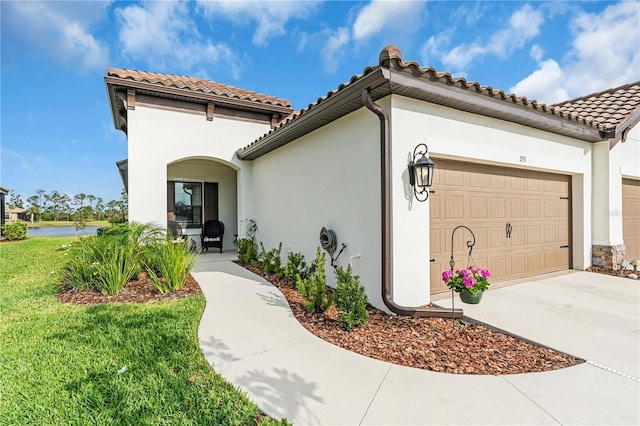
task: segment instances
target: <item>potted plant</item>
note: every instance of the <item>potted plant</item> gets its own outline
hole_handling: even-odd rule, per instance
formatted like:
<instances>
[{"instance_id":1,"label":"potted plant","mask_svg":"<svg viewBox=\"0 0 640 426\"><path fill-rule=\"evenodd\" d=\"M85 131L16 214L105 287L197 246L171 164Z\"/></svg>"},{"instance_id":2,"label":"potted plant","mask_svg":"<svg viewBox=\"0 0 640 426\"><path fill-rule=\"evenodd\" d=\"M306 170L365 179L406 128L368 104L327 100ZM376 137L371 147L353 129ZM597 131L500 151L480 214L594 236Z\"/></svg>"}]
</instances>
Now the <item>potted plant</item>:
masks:
<instances>
[{"instance_id":1,"label":"potted plant","mask_svg":"<svg viewBox=\"0 0 640 426\"><path fill-rule=\"evenodd\" d=\"M442 273L442 279L448 288L460 294L460 298L464 303L475 304L479 303L482 297L483 292L488 288L489 284L487 280L491 275L487 269L480 269L473 265L457 271L447 270Z\"/></svg>"}]
</instances>

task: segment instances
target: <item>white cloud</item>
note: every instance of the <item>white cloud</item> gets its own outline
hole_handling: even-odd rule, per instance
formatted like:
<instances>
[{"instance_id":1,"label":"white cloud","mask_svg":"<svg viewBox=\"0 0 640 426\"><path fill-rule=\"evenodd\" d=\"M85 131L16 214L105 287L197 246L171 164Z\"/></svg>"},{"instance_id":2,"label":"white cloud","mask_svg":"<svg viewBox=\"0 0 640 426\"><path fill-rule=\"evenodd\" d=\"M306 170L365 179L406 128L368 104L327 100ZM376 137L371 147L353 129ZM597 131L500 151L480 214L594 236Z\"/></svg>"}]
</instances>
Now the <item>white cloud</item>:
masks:
<instances>
[{"instance_id":1,"label":"white cloud","mask_svg":"<svg viewBox=\"0 0 640 426\"><path fill-rule=\"evenodd\" d=\"M530 51L530 55L534 60L539 62L544 56L544 49L540 46L536 44L531 47Z\"/></svg>"},{"instance_id":2,"label":"white cloud","mask_svg":"<svg viewBox=\"0 0 640 426\"><path fill-rule=\"evenodd\" d=\"M567 91L562 87L566 77L564 72L555 60L550 59L540 63L539 69L538 69L509 89L512 93L549 104L556 103L569 98Z\"/></svg>"},{"instance_id":3,"label":"white cloud","mask_svg":"<svg viewBox=\"0 0 640 426\"><path fill-rule=\"evenodd\" d=\"M540 10L534 10L529 4L525 4L519 9L513 12L506 27L492 34L487 41L478 41L471 44L460 44L447 52L443 48L435 49L427 42L423 47L423 51L439 54L444 65L454 71L462 70L474 61L487 55L494 55L503 59L507 58L517 49L522 47L539 33L541 27L544 22L544 16Z\"/></svg>"},{"instance_id":4,"label":"white cloud","mask_svg":"<svg viewBox=\"0 0 640 426\"><path fill-rule=\"evenodd\" d=\"M333 32L329 33L325 46L321 49L321 56L324 66L326 72L331 73L336 72L338 65L344 54L344 46L350 41L349 32L347 28L342 27L337 29Z\"/></svg>"},{"instance_id":5,"label":"white cloud","mask_svg":"<svg viewBox=\"0 0 640 426\"><path fill-rule=\"evenodd\" d=\"M102 69L107 65L109 53L107 45L96 38L90 31L90 27L99 21L106 18L106 12L111 1L96 2L69 2L29 1L27 2L3 2L2 11L5 15L3 21L9 28L3 28L3 38L7 35L11 38L28 41L34 43L41 49L62 62L69 63L72 67L79 64L83 69Z\"/></svg>"},{"instance_id":6,"label":"white cloud","mask_svg":"<svg viewBox=\"0 0 640 426\"><path fill-rule=\"evenodd\" d=\"M11 169L10 164L14 165L18 165L19 170L27 171L31 171L32 168L28 160L25 156L18 152L4 148L0 148L0 158L3 164L2 168L6 171L9 169Z\"/></svg>"},{"instance_id":7,"label":"white cloud","mask_svg":"<svg viewBox=\"0 0 640 426\"><path fill-rule=\"evenodd\" d=\"M374 36L386 28L390 28L397 32L413 31L420 17L420 13L425 3L424 1L395 1L373 0L362 8L353 25L353 36L355 40L362 40Z\"/></svg>"},{"instance_id":8,"label":"white cloud","mask_svg":"<svg viewBox=\"0 0 640 426\"><path fill-rule=\"evenodd\" d=\"M318 5L318 1L215 1L199 0L198 5L203 10L206 17L214 19L219 16L238 22L255 21L257 25L252 40L255 45L266 46L269 39L286 33L285 25L292 19L307 19L314 13Z\"/></svg>"},{"instance_id":9,"label":"white cloud","mask_svg":"<svg viewBox=\"0 0 640 426\"><path fill-rule=\"evenodd\" d=\"M574 19L571 27L574 37L571 49L564 59L562 66L553 60L542 60L542 56L536 57L532 51L532 57L539 61L538 69L510 89L516 94L534 98L547 103L555 103L640 80L640 51L638 47L637 27L640 20L640 4L633 2L622 2L608 7L601 14L581 13Z\"/></svg>"},{"instance_id":10,"label":"white cloud","mask_svg":"<svg viewBox=\"0 0 640 426\"><path fill-rule=\"evenodd\" d=\"M241 67L234 52L223 43L215 43L210 40L204 40L197 30L197 26L190 16L189 4L182 2L152 2L115 9L119 24L119 36L123 55L138 60L142 60L156 70L175 70L190 71L203 64L214 65L221 63L227 66L234 80L239 78Z\"/></svg>"}]
</instances>

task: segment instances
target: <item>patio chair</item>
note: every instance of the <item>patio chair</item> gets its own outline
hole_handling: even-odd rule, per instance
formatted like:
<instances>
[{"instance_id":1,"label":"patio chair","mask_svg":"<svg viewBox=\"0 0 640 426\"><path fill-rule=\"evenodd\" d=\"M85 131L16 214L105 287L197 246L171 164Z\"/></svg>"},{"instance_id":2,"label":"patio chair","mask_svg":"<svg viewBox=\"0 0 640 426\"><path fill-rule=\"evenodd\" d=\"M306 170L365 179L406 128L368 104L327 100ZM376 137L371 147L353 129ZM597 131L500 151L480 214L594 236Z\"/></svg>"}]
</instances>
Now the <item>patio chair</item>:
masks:
<instances>
[{"instance_id":1,"label":"patio chair","mask_svg":"<svg viewBox=\"0 0 640 426\"><path fill-rule=\"evenodd\" d=\"M222 221L216 220L210 220L205 222L202 228L201 243L202 251L208 251L208 247L216 247L220 249L220 253L222 253L224 232L224 225Z\"/></svg>"}]
</instances>

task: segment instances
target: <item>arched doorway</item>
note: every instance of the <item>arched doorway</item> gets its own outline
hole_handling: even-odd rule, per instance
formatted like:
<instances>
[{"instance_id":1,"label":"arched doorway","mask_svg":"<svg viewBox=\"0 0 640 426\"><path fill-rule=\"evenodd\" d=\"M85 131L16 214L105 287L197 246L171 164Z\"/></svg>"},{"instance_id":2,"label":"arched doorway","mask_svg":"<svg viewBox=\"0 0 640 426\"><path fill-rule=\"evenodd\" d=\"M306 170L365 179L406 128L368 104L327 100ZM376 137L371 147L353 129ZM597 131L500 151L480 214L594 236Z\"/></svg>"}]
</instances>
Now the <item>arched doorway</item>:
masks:
<instances>
[{"instance_id":1,"label":"arched doorway","mask_svg":"<svg viewBox=\"0 0 640 426\"><path fill-rule=\"evenodd\" d=\"M237 170L229 164L217 159L202 157L180 159L167 165L167 219L176 221L181 225L185 233L191 236L199 245L202 226L205 221L215 219L222 221L225 225L225 231L223 246L225 250L235 250L233 243L238 227Z\"/></svg>"}]
</instances>

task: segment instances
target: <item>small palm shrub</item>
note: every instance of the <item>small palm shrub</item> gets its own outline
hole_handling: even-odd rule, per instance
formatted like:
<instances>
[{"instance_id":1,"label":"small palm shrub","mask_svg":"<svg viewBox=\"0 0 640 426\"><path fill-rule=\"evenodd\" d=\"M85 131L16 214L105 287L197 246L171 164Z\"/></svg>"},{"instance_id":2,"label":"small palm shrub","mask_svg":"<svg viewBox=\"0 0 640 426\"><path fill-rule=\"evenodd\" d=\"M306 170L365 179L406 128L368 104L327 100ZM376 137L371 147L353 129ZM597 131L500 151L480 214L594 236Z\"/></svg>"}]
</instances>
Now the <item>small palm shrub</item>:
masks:
<instances>
[{"instance_id":1,"label":"small palm shrub","mask_svg":"<svg viewBox=\"0 0 640 426\"><path fill-rule=\"evenodd\" d=\"M366 325L369 319L369 315L366 309L368 298L363 287L359 281L359 276L353 274L350 266L346 270L339 266L335 271L337 282L337 287L333 294L335 304L338 311L338 321L344 330L351 331L358 327L362 327Z\"/></svg>"},{"instance_id":2,"label":"small palm shrub","mask_svg":"<svg viewBox=\"0 0 640 426\"><path fill-rule=\"evenodd\" d=\"M280 241L278 248L266 251L263 244L261 242L262 256L262 268L265 273L270 274L276 274L280 278L284 277L284 272L281 263L281 254L282 244Z\"/></svg>"},{"instance_id":3,"label":"small palm shrub","mask_svg":"<svg viewBox=\"0 0 640 426\"><path fill-rule=\"evenodd\" d=\"M104 295L112 295L119 294L125 286L136 274L140 268L139 259L135 256L134 251L132 246L120 240L114 240L107 243L98 244L96 252L97 256L96 263L94 267L96 274L95 287Z\"/></svg>"},{"instance_id":4,"label":"small palm shrub","mask_svg":"<svg viewBox=\"0 0 640 426\"><path fill-rule=\"evenodd\" d=\"M147 271L158 291L163 294L175 291L184 287L188 277L197 259L197 253L191 250L188 241L175 242L171 236L167 236L165 240L157 243L149 247L148 252L149 255L145 261Z\"/></svg>"},{"instance_id":5,"label":"small palm shrub","mask_svg":"<svg viewBox=\"0 0 640 426\"><path fill-rule=\"evenodd\" d=\"M243 264L256 265L258 260L258 253L257 248L253 240L248 238L241 238L237 240L238 252L238 257L239 261Z\"/></svg>"},{"instance_id":6,"label":"small palm shrub","mask_svg":"<svg viewBox=\"0 0 640 426\"><path fill-rule=\"evenodd\" d=\"M308 311L319 313L327 311L331 307L332 303L331 297L327 295L326 288L326 276L325 271L326 255L318 246L316 258L312 263L313 272L310 276L304 279L298 275L296 282L296 287L307 301L305 306Z\"/></svg>"},{"instance_id":7,"label":"small palm shrub","mask_svg":"<svg viewBox=\"0 0 640 426\"><path fill-rule=\"evenodd\" d=\"M27 231L28 225L26 221L18 220L13 222L5 224L2 229L2 236L9 240L22 240L26 239L27 235Z\"/></svg>"},{"instance_id":8,"label":"small palm shrub","mask_svg":"<svg viewBox=\"0 0 640 426\"><path fill-rule=\"evenodd\" d=\"M300 253L288 253L287 264L284 269L284 276L286 276L294 286L296 285L298 276L303 279L307 278L311 272L307 266L304 256Z\"/></svg>"},{"instance_id":9,"label":"small palm shrub","mask_svg":"<svg viewBox=\"0 0 640 426\"><path fill-rule=\"evenodd\" d=\"M87 236L73 243L70 247L64 247L69 250L65 253L66 261L63 270L63 282L78 290L86 290L95 287L97 282L97 273L96 268L98 264L97 260L98 250L97 246L102 242L97 236Z\"/></svg>"}]
</instances>

